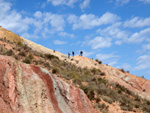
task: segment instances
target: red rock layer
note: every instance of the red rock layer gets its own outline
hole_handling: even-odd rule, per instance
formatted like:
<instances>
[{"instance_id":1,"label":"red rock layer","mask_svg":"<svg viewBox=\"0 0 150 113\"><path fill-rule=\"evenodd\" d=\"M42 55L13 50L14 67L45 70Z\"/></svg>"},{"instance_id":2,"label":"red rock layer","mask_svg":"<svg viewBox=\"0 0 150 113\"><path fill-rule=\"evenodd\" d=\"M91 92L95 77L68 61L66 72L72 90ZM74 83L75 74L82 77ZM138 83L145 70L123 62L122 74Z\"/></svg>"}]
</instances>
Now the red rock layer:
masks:
<instances>
[{"instance_id":1,"label":"red rock layer","mask_svg":"<svg viewBox=\"0 0 150 113\"><path fill-rule=\"evenodd\" d=\"M91 103L86 96L83 91L72 86L71 86L60 79L52 75L46 70L37 66L24 64L13 59L14 58L4 56L0 56L0 113L97 113L97 112L93 107Z\"/></svg>"}]
</instances>

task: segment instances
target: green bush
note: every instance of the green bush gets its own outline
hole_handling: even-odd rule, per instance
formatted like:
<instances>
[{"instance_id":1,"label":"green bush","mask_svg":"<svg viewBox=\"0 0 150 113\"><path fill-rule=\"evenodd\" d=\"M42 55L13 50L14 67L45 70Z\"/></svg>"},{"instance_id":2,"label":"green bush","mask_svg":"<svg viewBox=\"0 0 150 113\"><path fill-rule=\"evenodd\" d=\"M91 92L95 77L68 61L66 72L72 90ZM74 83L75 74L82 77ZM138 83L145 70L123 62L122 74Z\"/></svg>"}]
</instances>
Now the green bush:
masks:
<instances>
[{"instance_id":1,"label":"green bush","mask_svg":"<svg viewBox=\"0 0 150 113\"><path fill-rule=\"evenodd\" d=\"M102 64L102 61L99 61L98 59L94 60L100 64Z\"/></svg>"},{"instance_id":2,"label":"green bush","mask_svg":"<svg viewBox=\"0 0 150 113\"><path fill-rule=\"evenodd\" d=\"M27 57L22 61L25 63L30 64L31 62L31 60Z\"/></svg>"},{"instance_id":3,"label":"green bush","mask_svg":"<svg viewBox=\"0 0 150 113\"><path fill-rule=\"evenodd\" d=\"M52 71L53 74L57 74L61 72L60 71L58 68L53 68Z\"/></svg>"},{"instance_id":4,"label":"green bush","mask_svg":"<svg viewBox=\"0 0 150 113\"><path fill-rule=\"evenodd\" d=\"M101 73L101 71L99 69L93 68L92 67L91 72L92 74L97 75L95 74L100 75Z\"/></svg>"},{"instance_id":5,"label":"green bush","mask_svg":"<svg viewBox=\"0 0 150 113\"><path fill-rule=\"evenodd\" d=\"M23 47L23 43L20 41L18 41L17 44L18 46Z\"/></svg>"},{"instance_id":6,"label":"green bush","mask_svg":"<svg viewBox=\"0 0 150 113\"><path fill-rule=\"evenodd\" d=\"M22 51L18 53L20 54L18 55L22 56L26 56L25 52L23 51Z\"/></svg>"},{"instance_id":7,"label":"green bush","mask_svg":"<svg viewBox=\"0 0 150 113\"><path fill-rule=\"evenodd\" d=\"M31 59L33 59L33 54L31 53L27 56Z\"/></svg>"},{"instance_id":8,"label":"green bush","mask_svg":"<svg viewBox=\"0 0 150 113\"><path fill-rule=\"evenodd\" d=\"M55 59L59 59L59 58L53 55L49 54L45 54L45 57L49 59L50 60Z\"/></svg>"},{"instance_id":9,"label":"green bush","mask_svg":"<svg viewBox=\"0 0 150 113\"><path fill-rule=\"evenodd\" d=\"M6 54L6 55L10 56L14 55L14 52L12 50L8 50Z\"/></svg>"},{"instance_id":10,"label":"green bush","mask_svg":"<svg viewBox=\"0 0 150 113\"><path fill-rule=\"evenodd\" d=\"M123 68L118 70L122 71L121 72L125 73L125 70Z\"/></svg>"}]
</instances>

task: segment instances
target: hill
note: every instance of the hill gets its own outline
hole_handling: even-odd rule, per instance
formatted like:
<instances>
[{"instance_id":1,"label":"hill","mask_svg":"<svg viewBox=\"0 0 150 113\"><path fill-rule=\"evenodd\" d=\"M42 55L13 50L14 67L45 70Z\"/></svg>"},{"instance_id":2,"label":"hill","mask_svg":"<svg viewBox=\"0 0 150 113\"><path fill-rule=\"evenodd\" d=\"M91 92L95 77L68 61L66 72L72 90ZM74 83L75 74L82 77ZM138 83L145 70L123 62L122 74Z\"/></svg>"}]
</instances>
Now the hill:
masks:
<instances>
[{"instance_id":1,"label":"hill","mask_svg":"<svg viewBox=\"0 0 150 113\"><path fill-rule=\"evenodd\" d=\"M55 76L71 85L75 87L80 88L84 91L96 109L102 112L109 113L107 112L114 113L120 113L124 112L129 113L135 112L140 113L144 112L149 113L150 111L150 91L149 87L150 85L150 81L143 78L139 77L133 75L128 72L126 72L122 69L120 70L107 65L103 65L101 61L95 60L80 56L71 57L69 60L67 56L59 52L51 50L21 37L1 27L0 30L0 54L2 55L14 57L17 61L21 61L28 64L32 64L40 66L46 69ZM61 87L64 88L66 87Z\"/></svg>"}]
</instances>

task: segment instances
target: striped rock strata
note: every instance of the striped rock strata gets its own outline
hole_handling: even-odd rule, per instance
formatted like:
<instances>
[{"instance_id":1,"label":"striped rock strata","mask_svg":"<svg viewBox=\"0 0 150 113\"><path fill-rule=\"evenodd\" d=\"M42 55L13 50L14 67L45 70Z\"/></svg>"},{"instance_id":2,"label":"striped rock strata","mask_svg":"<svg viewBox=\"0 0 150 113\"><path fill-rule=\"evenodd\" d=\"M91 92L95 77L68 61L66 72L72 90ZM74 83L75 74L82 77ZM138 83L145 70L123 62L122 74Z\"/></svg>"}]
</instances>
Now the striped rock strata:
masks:
<instances>
[{"instance_id":1,"label":"striped rock strata","mask_svg":"<svg viewBox=\"0 0 150 113\"><path fill-rule=\"evenodd\" d=\"M0 56L0 112L3 113L99 113L93 107L91 103L86 96L83 91L74 87L69 85L60 79L52 75L46 70L37 66L24 64L13 59L14 58L4 56Z\"/></svg>"}]
</instances>

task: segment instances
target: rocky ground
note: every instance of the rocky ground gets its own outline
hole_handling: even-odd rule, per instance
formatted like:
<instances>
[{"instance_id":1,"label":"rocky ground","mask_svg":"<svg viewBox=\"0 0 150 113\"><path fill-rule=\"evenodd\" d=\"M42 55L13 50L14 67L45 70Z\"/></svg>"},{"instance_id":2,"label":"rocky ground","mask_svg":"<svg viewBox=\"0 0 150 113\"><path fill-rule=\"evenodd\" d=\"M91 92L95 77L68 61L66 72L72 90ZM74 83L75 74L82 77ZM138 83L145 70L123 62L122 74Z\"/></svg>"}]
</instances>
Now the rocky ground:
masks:
<instances>
[{"instance_id":1,"label":"rocky ground","mask_svg":"<svg viewBox=\"0 0 150 113\"><path fill-rule=\"evenodd\" d=\"M93 104L96 109L97 109L104 113L143 113L141 112L150 113L150 102L144 99L150 100L150 81L140 77L133 75L128 72L126 72L122 69L120 70L104 64L100 61L95 61L95 60L80 56L75 56L68 59L67 55L61 53L44 47L21 37L1 27L0 28L0 53L5 56L0 56L0 78L1 82L0 87L0 110L3 113L20 113L24 112L28 113L32 112L39 113L55 113L89 113L99 112L93 108ZM27 65L18 61L34 64L35 65ZM119 98L116 98L115 94L116 92ZM7 57L6 55L11 56L13 57ZM53 70L58 71L54 73ZM101 82L97 84L100 79ZM50 58L54 56L54 59ZM29 58L32 60L29 62ZM109 81L107 83L105 79ZM101 88L98 91L97 88ZM97 91L93 91L94 88ZM86 87L88 91L84 88ZM87 96L83 93L85 92Z\"/></svg>"}]
</instances>

